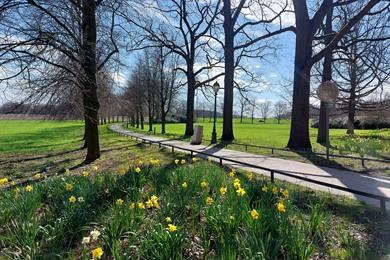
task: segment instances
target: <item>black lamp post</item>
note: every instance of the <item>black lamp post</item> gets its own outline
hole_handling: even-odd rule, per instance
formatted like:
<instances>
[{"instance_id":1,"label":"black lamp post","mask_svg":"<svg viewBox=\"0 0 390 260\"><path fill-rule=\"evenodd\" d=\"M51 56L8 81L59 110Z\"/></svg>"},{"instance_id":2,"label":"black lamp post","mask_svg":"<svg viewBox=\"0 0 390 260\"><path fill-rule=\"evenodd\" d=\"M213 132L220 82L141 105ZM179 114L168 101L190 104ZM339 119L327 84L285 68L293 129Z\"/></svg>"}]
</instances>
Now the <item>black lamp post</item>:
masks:
<instances>
[{"instance_id":1,"label":"black lamp post","mask_svg":"<svg viewBox=\"0 0 390 260\"><path fill-rule=\"evenodd\" d=\"M325 109L325 116L326 122L325 120L326 132L326 157L328 161L329 159L329 150L330 146L329 133L329 104L333 102L337 99L339 92L337 84L333 82L329 81L326 81L321 83L317 90L317 94L319 98L323 103L324 101Z\"/></svg>"},{"instance_id":2,"label":"black lamp post","mask_svg":"<svg viewBox=\"0 0 390 260\"><path fill-rule=\"evenodd\" d=\"M216 143L217 141L216 124L216 120L217 112L216 108L217 102L217 96L220 86L218 82L215 82L212 87L213 87L214 93L214 116L213 127L211 143Z\"/></svg>"}]
</instances>

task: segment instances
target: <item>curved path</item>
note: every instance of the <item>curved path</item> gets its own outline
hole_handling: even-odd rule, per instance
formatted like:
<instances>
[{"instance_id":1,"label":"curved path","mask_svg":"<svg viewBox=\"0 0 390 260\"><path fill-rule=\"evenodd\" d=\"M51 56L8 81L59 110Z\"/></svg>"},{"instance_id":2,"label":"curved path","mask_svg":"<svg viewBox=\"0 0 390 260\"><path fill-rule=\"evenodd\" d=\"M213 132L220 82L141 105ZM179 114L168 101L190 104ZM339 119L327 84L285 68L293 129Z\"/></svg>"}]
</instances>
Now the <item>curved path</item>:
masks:
<instances>
[{"instance_id":1,"label":"curved path","mask_svg":"<svg viewBox=\"0 0 390 260\"><path fill-rule=\"evenodd\" d=\"M196 145L192 145L188 142L176 140L169 140L163 137L146 135L123 129L119 124L109 126L109 130L125 135L136 137L140 137L150 141L159 141L163 144L174 145L179 148L190 149L195 153L200 152L240 161L276 170L279 170L291 173L295 175L304 177L352 189L379 195L390 198L390 180L382 178L373 177L355 172L326 167L317 166L312 164L254 154L226 149L214 146ZM304 186L317 190L326 191L333 194L344 195L358 199L372 205L379 206L379 201L375 199L365 197L307 182L275 173L275 178L285 181ZM269 176L269 172L232 163L224 162L224 165ZM386 208L389 209L390 202L386 202ZM211 160L218 160L210 157Z\"/></svg>"}]
</instances>

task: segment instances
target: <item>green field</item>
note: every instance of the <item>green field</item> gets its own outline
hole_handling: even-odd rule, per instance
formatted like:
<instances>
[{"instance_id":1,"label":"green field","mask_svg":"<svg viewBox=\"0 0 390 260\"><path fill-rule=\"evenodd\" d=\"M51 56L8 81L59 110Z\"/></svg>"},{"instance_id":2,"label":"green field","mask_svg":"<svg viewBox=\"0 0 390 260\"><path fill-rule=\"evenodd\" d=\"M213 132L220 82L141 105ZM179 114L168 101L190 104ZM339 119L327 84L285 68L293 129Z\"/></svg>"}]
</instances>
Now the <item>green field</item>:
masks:
<instances>
[{"instance_id":1,"label":"green field","mask_svg":"<svg viewBox=\"0 0 390 260\"><path fill-rule=\"evenodd\" d=\"M389 253L389 219L380 216L379 211L352 199L336 196L281 182L269 183L269 179L238 171L233 178L228 170L206 161L194 161L181 154L173 154L163 148L144 146L110 132L105 125L100 127L102 157L90 165L82 165L86 150L77 149L82 145L83 124L79 122L41 121L0 121L0 142L2 146L0 164L0 220L0 259L90 259L95 255L96 260L101 253L103 259L168 259L198 258L205 259L238 259L254 258L259 255L268 258L309 259L319 255L334 259L375 259ZM154 194L159 204L149 202ZM239 193L236 178L244 192ZM221 187L227 187L226 194L221 194ZM145 210L137 203L144 203Z\"/></svg>"},{"instance_id":2,"label":"green field","mask_svg":"<svg viewBox=\"0 0 390 260\"><path fill-rule=\"evenodd\" d=\"M20 153L27 152L44 152L68 149L74 149L80 147L81 140L83 136L83 130L84 124L80 121L62 121L40 120L0 120L0 153L11 153L15 152Z\"/></svg>"},{"instance_id":3,"label":"green field","mask_svg":"<svg viewBox=\"0 0 390 260\"><path fill-rule=\"evenodd\" d=\"M258 122L251 124L250 119L245 119L243 123L240 123L239 119L235 119L233 126L234 128L235 142L268 146L279 148L286 147L288 141L290 128L290 120L282 120L281 124L277 124L276 120L272 119L268 119L266 124ZM378 130L356 130L356 136L375 139L380 139L389 150L390 148L390 129L382 129ZM346 133L346 129L330 129L330 138L332 143L336 145L350 138ZM166 124L166 130L167 134L183 135L185 128L185 123L175 123L173 124ZM204 126L204 138L210 140L212 131L213 125L209 120L202 121L200 118L195 124ZM317 128L310 128L310 138L314 149L322 149L322 146L316 143L317 132ZM220 136L222 132L222 119L219 118L216 125L217 133ZM156 133L161 133L161 124L153 124L156 129ZM148 130L148 125L145 123L145 130Z\"/></svg>"}]
</instances>

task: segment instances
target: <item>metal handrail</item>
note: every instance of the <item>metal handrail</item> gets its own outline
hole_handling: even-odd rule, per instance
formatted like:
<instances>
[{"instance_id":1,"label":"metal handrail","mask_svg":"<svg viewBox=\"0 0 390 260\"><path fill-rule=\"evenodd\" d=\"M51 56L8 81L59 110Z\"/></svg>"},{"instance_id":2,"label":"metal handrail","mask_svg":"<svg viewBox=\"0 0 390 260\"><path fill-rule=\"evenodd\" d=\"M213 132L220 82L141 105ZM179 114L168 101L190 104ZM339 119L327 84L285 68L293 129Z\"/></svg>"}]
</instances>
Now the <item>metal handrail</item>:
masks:
<instances>
[{"instance_id":1,"label":"metal handrail","mask_svg":"<svg viewBox=\"0 0 390 260\"><path fill-rule=\"evenodd\" d=\"M221 167L224 161L238 164L266 171L270 173L271 182L274 182L274 175L275 173L297 179L331 188L371 198L376 199L380 201L380 208L383 214L387 213L386 212L386 201L390 201L390 197L383 196L349 188L336 185L316 180L311 179L301 176L292 174L288 172L283 171L269 168L239 161L232 159L224 158L224 157L190 149L176 146L177 145L163 143L167 141L157 141L149 140L145 138L141 137L133 136L131 134L120 132L115 132L120 135L128 136L135 139L136 141L140 140L144 143L154 144L158 144L160 148L163 146L170 147L173 154L175 148L179 150L190 152L192 158L196 152L196 155L203 155L208 157L212 157L218 159Z\"/></svg>"}]
</instances>

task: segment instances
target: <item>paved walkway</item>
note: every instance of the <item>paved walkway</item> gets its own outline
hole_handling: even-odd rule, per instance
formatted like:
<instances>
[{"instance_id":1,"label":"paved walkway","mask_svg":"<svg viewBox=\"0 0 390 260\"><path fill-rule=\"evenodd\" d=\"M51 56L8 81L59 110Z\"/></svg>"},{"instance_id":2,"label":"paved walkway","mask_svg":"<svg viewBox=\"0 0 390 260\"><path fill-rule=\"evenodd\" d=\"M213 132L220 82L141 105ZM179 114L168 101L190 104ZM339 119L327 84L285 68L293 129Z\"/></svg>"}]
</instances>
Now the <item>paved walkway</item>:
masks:
<instances>
[{"instance_id":1,"label":"paved walkway","mask_svg":"<svg viewBox=\"0 0 390 260\"><path fill-rule=\"evenodd\" d=\"M135 137L141 137L147 140L154 141L162 141L162 144L167 144L174 145L180 148L189 149L195 152L201 152L218 156L272 169L288 172L296 175L353 189L383 196L390 198L390 180L366 175L351 171L337 169L333 168L317 166L312 164L254 154L232 150L222 148L213 146L197 145L192 145L185 141L171 140L161 137L141 134L126 130L117 124L109 127L112 131ZM285 181L308 187L317 190L326 191L333 194L337 194L359 199L371 205L379 206L378 200L365 197L307 182L275 173L275 178ZM257 173L269 176L269 172L232 163L224 162L224 165ZM386 207L387 211L390 207L390 202L386 202Z\"/></svg>"}]
</instances>

